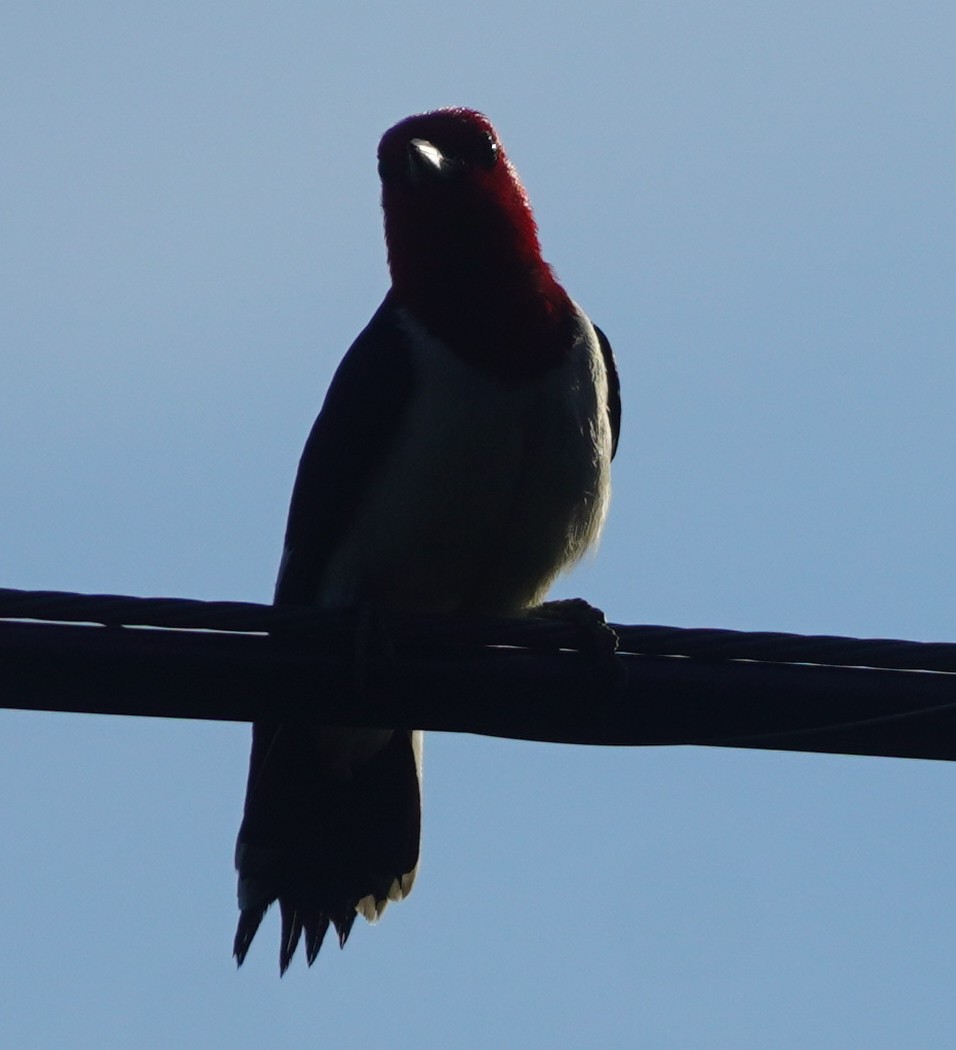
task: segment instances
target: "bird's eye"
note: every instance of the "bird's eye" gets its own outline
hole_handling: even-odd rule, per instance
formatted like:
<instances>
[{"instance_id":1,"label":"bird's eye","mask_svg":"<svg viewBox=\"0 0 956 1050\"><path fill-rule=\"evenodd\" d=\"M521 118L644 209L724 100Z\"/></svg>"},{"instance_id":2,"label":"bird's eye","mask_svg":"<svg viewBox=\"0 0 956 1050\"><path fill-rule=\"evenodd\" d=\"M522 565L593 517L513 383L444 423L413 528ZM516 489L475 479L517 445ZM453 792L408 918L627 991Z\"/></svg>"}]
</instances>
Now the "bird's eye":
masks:
<instances>
[{"instance_id":1,"label":"bird's eye","mask_svg":"<svg viewBox=\"0 0 956 1050\"><path fill-rule=\"evenodd\" d=\"M457 140L446 144L446 155L468 168L492 169L498 160L499 148L495 139L491 133L468 128L467 133L457 136Z\"/></svg>"},{"instance_id":2,"label":"bird's eye","mask_svg":"<svg viewBox=\"0 0 956 1050\"><path fill-rule=\"evenodd\" d=\"M478 165L487 169L491 169L497 162L499 150L496 142L493 136L489 133L483 133L477 143L475 161Z\"/></svg>"}]
</instances>

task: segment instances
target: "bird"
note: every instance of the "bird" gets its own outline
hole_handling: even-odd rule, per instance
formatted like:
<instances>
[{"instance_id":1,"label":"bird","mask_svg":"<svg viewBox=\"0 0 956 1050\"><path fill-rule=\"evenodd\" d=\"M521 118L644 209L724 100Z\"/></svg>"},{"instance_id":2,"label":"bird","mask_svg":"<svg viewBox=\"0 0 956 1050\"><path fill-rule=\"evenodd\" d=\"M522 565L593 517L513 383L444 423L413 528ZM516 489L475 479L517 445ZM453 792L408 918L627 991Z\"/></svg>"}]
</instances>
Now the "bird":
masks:
<instances>
[{"instance_id":1,"label":"bird","mask_svg":"<svg viewBox=\"0 0 956 1050\"><path fill-rule=\"evenodd\" d=\"M407 117L384 133L377 152L391 288L341 361L304 448L295 480L274 600L277 605L455 615L525 616L540 607L553 580L596 543L606 516L621 414L619 382L610 343L564 289L543 256L527 193L490 120L476 110L453 106ZM233 953L241 966L268 907L277 899L281 914L280 973L285 973L304 933L306 960L311 967L331 924L343 948L358 914L374 922L389 903L409 895L418 869L421 826L422 733L416 731L325 727L317 720L254 722L246 801L236 849L240 914Z\"/></svg>"}]
</instances>

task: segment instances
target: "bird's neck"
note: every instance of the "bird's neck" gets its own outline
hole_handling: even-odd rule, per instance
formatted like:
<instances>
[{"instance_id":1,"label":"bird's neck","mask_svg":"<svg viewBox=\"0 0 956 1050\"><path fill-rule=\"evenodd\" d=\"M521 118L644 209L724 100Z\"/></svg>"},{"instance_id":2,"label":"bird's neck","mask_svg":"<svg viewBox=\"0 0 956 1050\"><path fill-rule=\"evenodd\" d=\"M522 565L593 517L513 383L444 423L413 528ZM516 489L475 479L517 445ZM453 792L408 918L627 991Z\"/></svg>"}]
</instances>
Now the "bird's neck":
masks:
<instances>
[{"instance_id":1,"label":"bird's neck","mask_svg":"<svg viewBox=\"0 0 956 1050\"><path fill-rule=\"evenodd\" d=\"M570 348L569 332L575 307L547 265L539 259L531 265L517 266L513 260L496 265L486 262L463 271L450 268L414 275L393 272L393 294L398 303L408 309L430 333L443 341L463 359L508 377L532 376L562 363Z\"/></svg>"}]
</instances>

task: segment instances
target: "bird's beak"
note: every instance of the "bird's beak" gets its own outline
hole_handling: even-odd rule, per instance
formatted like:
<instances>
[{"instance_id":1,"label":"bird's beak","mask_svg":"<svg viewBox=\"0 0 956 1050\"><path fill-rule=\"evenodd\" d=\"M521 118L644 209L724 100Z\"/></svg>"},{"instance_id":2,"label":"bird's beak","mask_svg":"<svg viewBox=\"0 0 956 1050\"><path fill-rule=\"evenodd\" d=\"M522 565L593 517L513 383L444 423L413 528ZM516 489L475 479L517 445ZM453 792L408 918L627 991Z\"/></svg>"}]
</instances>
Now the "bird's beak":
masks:
<instances>
[{"instance_id":1,"label":"bird's beak","mask_svg":"<svg viewBox=\"0 0 956 1050\"><path fill-rule=\"evenodd\" d=\"M408 175L413 184L423 179L442 175L446 173L449 165L441 150L427 140L421 139L411 139L408 148Z\"/></svg>"}]
</instances>

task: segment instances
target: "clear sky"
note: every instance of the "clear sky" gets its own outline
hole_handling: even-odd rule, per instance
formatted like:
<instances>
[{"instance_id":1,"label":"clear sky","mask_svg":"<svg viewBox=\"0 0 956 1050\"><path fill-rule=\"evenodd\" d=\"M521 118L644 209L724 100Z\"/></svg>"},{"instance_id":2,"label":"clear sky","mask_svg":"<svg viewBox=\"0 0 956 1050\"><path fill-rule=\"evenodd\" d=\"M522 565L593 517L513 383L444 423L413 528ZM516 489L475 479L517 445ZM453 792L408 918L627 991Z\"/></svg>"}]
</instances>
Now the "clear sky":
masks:
<instances>
[{"instance_id":1,"label":"clear sky","mask_svg":"<svg viewBox=\"0 0 956 1050\"><path fill-rule=\"evenodd\" d=\"M453 103L489 113L530 191L548 261L616 345L626 404L611 520L600 553L553 592L585 595L617 621L956 640L954 389L956 385L956 9L951 2L668 2L369 4L254 3L74 4L10 2L0 15L0 586L268 601L298 454L335 365L387 289L375 166L378 136L403 115ZM950 1046L956 1037L956 770L943 763L693 749L597 750L432 734L426 745L424 857L416 892L374 928L357 925L345 953L329 944L310 972L299 958L281 983L277 973L278 918L270 915L241 973L229 957L235 918L232 848L244 792L249 730L244 726L0 712L0 1044L6 1047L427 1047L882 1048Z\"/></svg>"}]
</instances>

